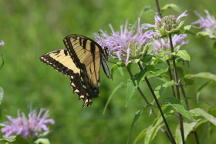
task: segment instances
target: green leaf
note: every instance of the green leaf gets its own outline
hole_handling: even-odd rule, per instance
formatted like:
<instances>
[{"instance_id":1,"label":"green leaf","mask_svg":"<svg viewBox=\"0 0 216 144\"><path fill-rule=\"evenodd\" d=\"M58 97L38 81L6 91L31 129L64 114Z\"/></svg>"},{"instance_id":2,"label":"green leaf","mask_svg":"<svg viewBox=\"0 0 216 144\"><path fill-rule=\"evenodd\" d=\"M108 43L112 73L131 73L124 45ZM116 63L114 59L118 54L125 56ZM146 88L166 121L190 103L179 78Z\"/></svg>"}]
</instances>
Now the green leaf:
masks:
<instances>
[{"instance_id":1,"label":"green leaf","mask_svg":"<svg viewBox=\"0 0 216 144\"><path fill-rule=\"evenodd\" d=\"M186 79L199 78L201 78L215 81L216 83L216 75L208 72L199 72L201 73L193 74L188 74L184 76Z\"/></svg>"},{"instance_id":2,"label":"green leaf","mask_svg":"<svg viewBox=\"0 0 216 144\"><path fill-rule=\"evenodd\" d=\"M199 119L199 120L193 122L187 123L189 122L185 122L183 123L184 127L184 137L186 141L187 139L187 138L191 132L196 130L197 127L206 122L208 121L204 120ZM181 132L180 131L179 124L176 128L175 137L177 144L182 144Z\"/></svg>"},{"instance_id":3,"label":"green leaf","mask_svg":"<svg viewBox=\"0 0 216 144\"><path fill-rule=\"evenodd\" d=\"M119 67L117 64L113 64L111 68L111 73L113 76L114 73Z\"/></svg>"},{"instance_id":4,"label":"green leaf","mask_svg":"<svg viewBox=\"0 0 216 144\"><path fill-rule=\"evenodd\" d=\"M186 25L185 27L184 25L184 30L189 31L192 27L192 25Z\"/></svg>"},{"instance_id":5,"label":"green leaf","mask_svg":"<svg viewBox=\"0 0 216 144\"><path fill-rule=\"evenodd\" d=\"M154 91L158 99L160 96L160 90L163 88L167 88L172 86L176 84L175 83L172 79L172 81L167 81L160 85L155 88Z\"/></svg>"},{"instance_id":6,"label":"green leaf","mask_svg":"<svg viewBox=\"0 0 216 144\"><path fill-rule=\"evenodd\" d=\"M190 120L194 120L194 119L190 113L190 112L185 109L183 105L179 104L167 104L167 105L172 107L173 109L181 114L183 114L181 115Z\"/></svg>"},{"instance_id":7,"label":"green leaf","mask_svg":"<svg viewBox=\"0 0 216 144\"><path fill-rule=\"evenodd\" d=\"M103 114L105 114L107 108L109 103L110 103L111 100L115 93L123 86L124 86L124 83L122 82L117 86L115 86L117 87L113 90L106 103L103 111Z\"/></svg>"},{"instance_id":8,"label":"green leaf","mask_svg":"<svg viewBox=\"0 0 216 144\"><path fill-rule=\"evenodd\" d=\"M216 107L213 107L209 109L209 110L207 111L215 117L216 117Z\"/></svg>"},{"instance_id":9,"label":"green leaf","mask_svg":"<svg viewBox=\"0 0 216 144\"><path fill-rule=\"evenodd\" d=\"M192 131L196 124L196 122L187 123L185 122L183 123L184 127L184 137L186 141L187 137L191 131ZM175 137L177 144L182 144L182 141L180 129L179 124L176 128Z\"/></svg>"},{"instance_id":10,"label":"green leaf","mask_svg":"<svg viewBox=\"0 0 216 144\"><path fill-rule=\"evenodd\" d=\"M138 85L142 79L143 80L144 80L145 72L147 71L143 70L138 73L134 75L134 80L133 78L134 82L136 79Z\"/></svg>"},{"instance_id":11,"label":"green leaf","mask_svg":"<svg viewBox=\"0 0 216 144\"><path fill-rule=\"evenodd\" d=\"M175 4L174 3L171 3L167 4L160 9L163 10L172 9L178 12L180 12L181 11L179 7Z\"/></svg>"},{"instance_id":12,"label":"green leaf","mask_svg":"<svg viewBox=\"0 0 216 144\"><path fill-rule=\"evenodd\" d=\"M129 134L128 138L127 143L128 144L130 143L133 129L135 125L135 124L139 118L142 112L143 111L139 110L135 113L135 115L132 122L130 127Z\"/></svg>"},{"instance_id":13,"label":"green leaf","mask_svg":"<svg viewBox=\"0 0 216 144\"><path fill-rule=\"evenodd\" d=\"M1 138L0 141L5 141L11 143L15 141L16 140L16 136L15 135L11 135L13 136L10 136L6 138Z\"/></svg>"},{"instance_id":14,"label":"green leaf","mask_svg":"<svg viewBox=\"0 0 216 144\"><path fill-rule=\"evenodd\" d=\"M151 5L147 5L149 6L145 6L143 10L145 11L143 12L155 12L155 11L152 7Z\"/></svg>"},{"instance_id":15,"label":"green leaf","mask_svg":"<svg viewBox=\"0 0 216 144\"><path fill-rule=\"evenodd\" d=\"M192 28L196 28L196 26L192 25L187 25L183 27L183 33L194 35L196 35L196 34L193 30Z\"/></svg>"},{"instance_id":16,"label":"green leaf","mask_svg":"<svg viewBox=\"0 0 216 144\"><path fill-rule=\"evenodd\" d=\"M164 124L163 125L162 117L157 118L155 121L154 121L152 125L151 125L147 128L143 129L137 136L134 141L133 144L135 144L139 141L144 137L145 137L144 142L144 144L150 144L154 139L160 129L161 128L162 128Z\"/></svg>"},{"instance_id":17,"label":"green leaf","mask_svg":"<svg viewBox=\"0 0 216 144\"><path fill-rule=\"evenodd\" d=\"M116 62L118 63L113 64L111 68L111 73L112 79L114 74L117 70L119 70L121 75L123 75L123 71L122 73L121 69L123 65L121 62Z\"/></svg>"},{"instance_id":18,"label":"green leaf","mask_svg":"<svg viewBox=\"0 0 216 144\"><path fill-rule=\"evenodd\" d=\"M167 104L180 104L180 102L176 97L172 96L162 99L162 101L160 102Z\"/></svg>"},{"instance_id":19,"label":"green leaf","mask_svg":"<svg viewBox=\"0 0 216 144\"><path fill-rule=\"evenodd\" d=\"M144 129L138 134L133 143L134 144L135 144L139 141L145 136L147 132L147 128Z\"/></svg>"},{"instance_id":20,"label":"green leaf","mask_svg":"<svg viewBox=\"0 0 216 144\"><path fill-rule=\"evenodd\" d=\"M0 104L1 104L3 99L4 93L3 88L0 87Z\"/></svg>"},{"instance_id":21,"label":"green leaf","mask_svg":"<svg viewBox=\"0 0 216 144\"><path fill-rule=\"evenodd\" d=\"M208 37L209 35L209 33L207 32L198 32L197 35L198 36Z\"/></svg>"},{"instance_id":22,"label":"green leaf","mask_svg":"<svg viewBox=\"0 0 216 144\"><path fill-rule=\"evenodd\" d=\"M215 117L204 110L200 108L196 108L191 110L190 109L190 113L194 116L200 116L204 118L210 122L214 125L216 126L216 117Z\"/></svg>"},{"instance_id":23,"label":"green leaf","mask_svg":"<svg viewBox=\"0 0 216 144\"><path fill-rule=\"evenodd\" d=\"M162 117L158 118L157 118L153 125L151 125L147 128L147 132L144 140L144 144L151 144L151 143L154 139L158 132L161 127L162 129L163 124L164 126L162 119Z\"/></svg>"},{"instance_id":24,"label":"green leaf","mask_svg":"<svg viewBox=\"0 0 216 144\"><path fill-rule=\"evenodd\" d=\"M37 139L34 143L37 144L50 144L50 143L49 139L45 138L41 138Z\"/></svg>"},{"instance_id":25,"label":"green leaf","mask_svg":"<svg viewBox=\"0 0 216 144\"><path fill-rule=\"evenodd\" d=\"M187 52L186 50L179 50L176 55L178 56L185 61L190 61L191 60L190 56Z\"/></svg>"},{"instance_id":26,"label":"green leaf","mask_svg":"<svg viewBox=\"0 0 216 144\"><path fill-rule=\"evenodd\" d=\"M200 94L203 89L211 83L211 81L208 81L206 82L200 86L196 92L196 100L198 103L200 95Z\"/></svg>"},{"instance_id":27,"label":"green leaf","mask_svg":"<svg viewBox=\"0 0 216 144\"><path fill-rule=\"evenodd\" d=\"M146 70L146 72L144 76L145 77L151 78L160 76L161 75L164 73L166 73L168 71L168 67L162 68L161 66L160 68L155 66L148 66Z\"/></svg>"}]
</instances>

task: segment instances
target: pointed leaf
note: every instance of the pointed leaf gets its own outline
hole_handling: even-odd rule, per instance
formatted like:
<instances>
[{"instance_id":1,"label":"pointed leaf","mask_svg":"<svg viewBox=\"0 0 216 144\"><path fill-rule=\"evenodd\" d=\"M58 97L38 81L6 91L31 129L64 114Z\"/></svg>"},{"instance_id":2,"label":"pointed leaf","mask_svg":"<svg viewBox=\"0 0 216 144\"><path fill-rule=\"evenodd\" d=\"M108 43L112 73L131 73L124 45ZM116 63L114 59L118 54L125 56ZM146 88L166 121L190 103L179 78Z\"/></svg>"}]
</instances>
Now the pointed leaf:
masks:
<instances>
[{"instance_id":1,"label":"pointed leaf","mask_svg":"<svg viewBox=\"0 0 216 144\"><path fill-rule=\"evenodd\" d=\"M11 143L15 141L16 140L16 136L15 135L11 135L13 136L10 136L6 138L1 138L0 141L3 141Z\"/></svg>"},{"instance_id":2,"label":"pointed leaf","mask_svg":"<svg viewBox=\"0 0 216 144\"><path fill-rule=\"evenodd\" d=\"M33 143L38 144L50 144L50 141L46 138L40 138L38 139Z\"/></svg>"},{"instance_id":3,"label":"pointed leaf","mask_svg":"<svg viewBox=\"0 0 216 144\"><path fill-rule=\"evenodd\" d=\"M189 123L185 122L183 123L184 127L184 136L185 140L186 140L189 134L193 131L195 127L198 122L197 120L197 122L193 122ZM181 132L180 131L179 124L176 129L175 136L175 137L177 144L182 144Z\"/></svg>"},{"instance_id":4,"label":"pointed leaf","mask_svg":"<svg viewBox=\"0 0 216 144\"><path fill-rule=\"evenodd\" d=\"M151 144L151 143L154 139L158 132L161 127L162 129L163 124L164 126L162 119L162 117L158 118L157 118L153 125L151 125L147 128L147 132L145 137L144 144Z\"/></svg>"},{"instance_id":5,"label":"pointed leaf","mask_svg":"<svg viewBox=\"0 0 216 144\"><path fill-rule=\"evenodd\" d=\"M200 95L200 94L202 90L212 82L213 81L208 81L206 82L199 87L196 92L196 100L198 103Z\"/></svg>"},{"instance_id":6,"label":"pointed leaf","mask_svg":"<svg viewBox=\"0 0 216 144\"><path fill-rule=\"evenodd\" d=\"M210 122L214 125L216 126L216 117L215 117L204 110L200 108L196 108L191 110L190 111L193 116L200 116L204 118Z\"/></svg>"},{"instance_id":7,"label":"pointed leaf","mask_svg":"<svg viewBox=\"0 0 216 144\"><path fill-rule=\"evenodd\" d=\"M185 61L190 61L191 60L190 56L187 52L186 50L179 50L176 55L178 56Z\"/></svg>"},{"instance_id":8,"label":"pointed leaf","mask_svg":"<svg viewBox=\"0 0 216 144\"><path fill-rule=\"evenodd\" d=\"M168 4L167 4L160 9L163 10L172 9L178 12L180 12L180 8L175 4L174 3L170 3Z\"/></svg>"},{"instance_id":9,"label":"pointed leaf","mask_svg":"<svg viewBox=\"0 0 216 144\"><path fill-rule=\"evenodd\" d=\"M183 114L181 115L190 120L194 120L194 118L193 118L191 113L187 110L185 109L183 105L179 104L167 104L170 106L176 111L180 113L181 114Z\"/></svg>"},{"instance_id":10,"label":"pointed leaf","mask_svg":"<svg viewBox=\"0 0 216 144\"><path fill-rule=\"evenodd\" d=\"M172 79L172 81L167 81L164 83L156 87L154 91L155 91L155 93L158 98L160 97L160 90L163 88L167 88L172 86L176 84L175 83Z\"/></svg>"},{"instance_id":11,"label":"pointed leaf","mask_svg":"<svg viewBox=\"0 0 216 144\"><path fill-rule=\"evenodd\" d=\"M147 128L144 129L138 134L133 143L134 144L135 144L139 141L145 136L147 132Z\"/></svg>"},{"instance_id":12,"label":"pointed leaf","mask_svg":"<svg viewBox=\"0 0 216 144\"><path fill-rule=\"evenodd\" d=\"M187 79L196 78L201 78L215 81L216 83L216 75L208 72L200 72L202 73L193 74L189 74L185 75L186 80Z\"/></svg>"}]
</instances>

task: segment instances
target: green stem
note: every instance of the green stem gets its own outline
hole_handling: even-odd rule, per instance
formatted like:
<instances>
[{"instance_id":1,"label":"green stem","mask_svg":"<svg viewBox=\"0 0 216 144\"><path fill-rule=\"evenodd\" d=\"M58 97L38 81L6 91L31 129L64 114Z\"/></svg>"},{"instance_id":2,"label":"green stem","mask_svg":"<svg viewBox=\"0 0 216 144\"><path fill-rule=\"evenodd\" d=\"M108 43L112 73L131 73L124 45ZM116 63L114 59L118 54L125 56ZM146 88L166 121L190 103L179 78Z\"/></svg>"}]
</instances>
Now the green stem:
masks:
<instances>
[{"instance_id":1,"label":"green stem","mask_svg":"<svg viewBox=\"0 0 216 144\"><path fill-rule=\"evenodd\" d=\"M173 79L171 66L169 60L167 60L168 68L169 75L171 82ZM175 98L176 96L174 86L171 87L173 95Z\"/></svg>"},{"instance_id":2,"label":"green stem","mask_svg":"<svg viewBox=\"0 0 216 144\"><path fill-rule=\"evenodd\" d=\"M165 117L160 105L158 100L150 83L147 77L145 77L145 80L150 90L155 101L161 115L164 122L166 128L171 140L172 144L176 144L175 140L170 129Z\"/></svg>"},{"instance_id":3,"label":"green stem","mask_svg":"<svg viewBox=\"0 0 216 144\"><path fill-rule=\"evenodd\" d=\"M166 135L172 144L176 144L175 140L173 136L167 123L167 121L165 125L166 125L166 130L163 130L162 128L163 133L164 131ZM146 76L145 79L146 80L147 80L146 82L152 94L153 96L154 94L153 98L155 95L156 99L158 98L156 96L151 85ZM140 63L139 61L138 64L138 65L141 71L143 71L144 70L141 64ZM159 106L161 110L160 112L162 112L163 114L163 112L159 103L158 101L158 99L156 103L158 102ZM162 116L163 119L164 117L163 121L165 118L165 122L166 121L165 117ZM147 82L148 81L148 84Z\"/></svg>"},{"instance_id":4,"label":"green stem","mask_svg":"<svg viewBox=\"0 0 216 144\"><path fill-rule=\"evenodd\" d=\"M189 105L186 94L184 88L184 87L180 81L180 86L181 90L184 100L187 110L191 109L190 108Z\"/></svg>"},{"instance_id":5,"label":"green stem","mask_svg":"<svg viewBox=\"0 0 216 144\"><path fill-rule=\"evenodd\" d=\"M189 105L186 94L183 84L180 82L180 86L182 93L182 94L184 98L185 104L188 111L190 109ZM195 129L194 131L193 129L192 133L194 136L194 137L196 144L199 144L199 140L198 135Z\"/></svg>"},{"instance_id":6,"label":"green stem","mask_svg":"<svg viewBox=\"0 0 216 144\"><path fill-rule=\"evenodd\" d=\"M171 59L172 59L173 66L173 70L174 78L176 85L176 94L179 101L180 101L180 97L179 82L178 76L175 60L175 56L172 55ZM181 136L183 144L185 144L184 133L183 117L182 116L179 112L178 115L180 127ZM171 51L172 53L174 52L174 48L172 40L172 37L170 33L168 36L169 38Z\"/></svg>"},{"instance_id":7,"label":"green stem","mask_svg":"<svg viewBox=\"0 0 216 144\"><path fill-rule=\"evenodd\" d=\"M160 8L159 0L155 0L156 5L157 9L157 15L160 17L162 17L162 14Z\"/></svg>"}]
</instances>

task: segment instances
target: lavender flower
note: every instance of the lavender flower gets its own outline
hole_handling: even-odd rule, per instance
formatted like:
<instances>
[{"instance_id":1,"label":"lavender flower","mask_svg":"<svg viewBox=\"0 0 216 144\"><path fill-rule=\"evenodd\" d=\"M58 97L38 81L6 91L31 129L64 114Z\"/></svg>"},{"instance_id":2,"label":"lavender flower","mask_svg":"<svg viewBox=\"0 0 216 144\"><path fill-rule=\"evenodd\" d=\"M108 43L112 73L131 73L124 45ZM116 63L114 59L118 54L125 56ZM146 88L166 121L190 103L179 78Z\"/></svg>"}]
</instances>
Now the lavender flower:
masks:
<instances>
[{"instance_id":1,"label":"lavender flower","mask_svg":"<svg viewBox=\"0 0 216 144\"><path fill-rule=\"evenodd\" d=\"M192 23L192 24L197 25L199 25L199 28L203 29L203 33L204 32L212 38L216 38L216 20L214 16L210 15L210 14L206 9L205 12L206 16L202 16L198 13L196 11L196 15L200 18L198 20Z\"/></svg>"},{"instance_id":2,"label":"lavender flower","mask_svg":"<svg viewBox=\"0 0 216 144\"><path fill-rule=\"evenodd\" d=\"M173 15L163 16L165 17L160 18L159 16L155 16L155 25L149 25L149 27L153 27L157 29L156 30L161 34L159 35L167 35L165 34L170 33L178 31L182 26L184 22L185 21L181 21L182 18L188 16L187 11L185 11L177 17Z\"/></svg>"},{"instance_id":3,"label":"lavender flower","mask_svg":"<svg viewBox=\"0 0 216 144\"><path fill-rule=\"evenodd\" d=\"M1 132L4 133L4 137L8 137L12 135L20 135L24 138L39 136L46 132L48 132L49 128L48 128L47 124L54 124L54 121L55 120L47 118L49 117L49 113L48 111L44 109L40 109L40 111L39 112L35 111L36 110L30 112L28 115L28 117L22 112L23 113L18 112L18 117L14 118L11 116L7 116L8 120L8 122L2 123L0 123L1 126L3 126L3 128L1 128Z\"/></svg>"},{"instance_id":4,"label":"lavender flower","mask_svg":"<svg viewBox=\"0 0 216 144\"><path fill-rule=\"evenodd\" d=\"M110 28L112 33L110 34L102 30L100 30L100 34L96 34L95 36L97 41L102 47L107 48L112 56L120 61L123 61L127 65L131 60L139 58L142 54L144 50L144 48L148 41L154 37L156 33L153 30L145 31L146 27L140 24L140 19L138 19L137 26L133 25L130 28L127 22L123 25L120 26L120 32L114 31L113 27L110 24Z\"/></svg>"},{"instance_id":5,"label":"lavender flower","mask_svg":"<svg viewBox=\"0 0 216 144\"><path fill-rule=\"evenodd\" d=\"M155 39L152 43L153 49L153 54L157 54L162 51L166 51L166 50L170 51L170 44L168 39L162 38L160 38L156 40ZM187 43L185 39L187 38L187 35L185 34L182 34L178 35L174 35L172 39L173 45L175 49L175 51L179 50L179 48L183 45Z\"/></svg>"},{"instance_id":6,"label":"lavender flower","mask_svg":"<svg viewBox=\"0 0 216 144\"><path fill-rule=\"evenodd\" d=\"M3 46L4 45L4 41L0 40L0 46Z\"/></svg>"}]
</instances>

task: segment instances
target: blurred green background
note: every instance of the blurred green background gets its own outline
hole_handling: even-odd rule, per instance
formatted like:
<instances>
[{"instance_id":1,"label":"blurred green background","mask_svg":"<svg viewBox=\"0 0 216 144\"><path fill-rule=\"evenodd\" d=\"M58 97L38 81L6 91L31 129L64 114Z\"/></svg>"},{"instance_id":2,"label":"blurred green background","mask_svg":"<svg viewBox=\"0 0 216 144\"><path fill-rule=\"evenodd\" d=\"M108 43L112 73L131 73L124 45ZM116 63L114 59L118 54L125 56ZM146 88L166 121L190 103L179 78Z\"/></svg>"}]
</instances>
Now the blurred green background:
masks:
<instances>
[{"instance_id":1,"label":"blurred green background","mask_svg":"<svg viewBox=\"0 0 216 144\"><path fill-rule=\"evenodd\" d=\"M113 89L118 86L120 82L127 82L128 76L124 69L122 73L115 73L113 80L108 80L102 71L101 77L100 97L96 99L91 107L85 108L81 107L82 102L78 100L78 96L74 95L69 84L69 79L46 65L40 62L39 57L43 54L50 51L64 47L62 40L64 36L73 33L82 34L93 38L93 34L100 29L108 30L108 24L112 24L116 29L127 20L131 23L136 23L137 17L141 17L142 22L153 23L154 11L145 11L148 9L155 9L155 4L153 0L0 0L0 40L5 40L5 46L0 48L3 52L5 63L4 67L0 71L0 86L5 90L4 99L1 108L1 121L6 120L3 116L9 114L15 116L18 109L21 111L29 112L29 107L38 108L43 107L49 109L52 117L56 120L56 124L51 127L51 132L49 136L53 144L121 144L126 143L128 137L130 125L133 119L135 112L145 104L137 92L129 100L127 95L130 90L125 87L120 89L113 97L107 111L104 116L102 113L106 102ZM212 47L213 43L211 40L189 36L190 43L185 47L193 57L188 70L191 74L202 71L208 71L216 74L216 55ZM161 6L170 3L174 3L180 6L182 12L187 9L191 17L186 20L189 23L196 19L192 11L196 10L202 13L204 9L208 9L212 14L216 15L215 6L215 0L161 0ZM198 85L187 87L189 97L193 106L191 107L199 106L207 109L215 106L216 99L215 94L215 84L211 84L205 89L201 93L199 102L197 104L194 92L198 89ZM142 129L146 127L151 121L147 115L143 115L136 125L131 138L134 139ZM210 135L204 131L208 128L205 125L197 130L200 134L201 143L205 143L206 137ZM166 144L167 140L163 134L159 134L154 143ZM211 136L210 144L216 142L216 136ZM145 90L146 95L150 98L148 90ZM203 83L203 81L196 81L197 85ZM166 14L174 12L167 10ZM158 83L154 82L155 86Z\"/></svg>"}]
</instances>

